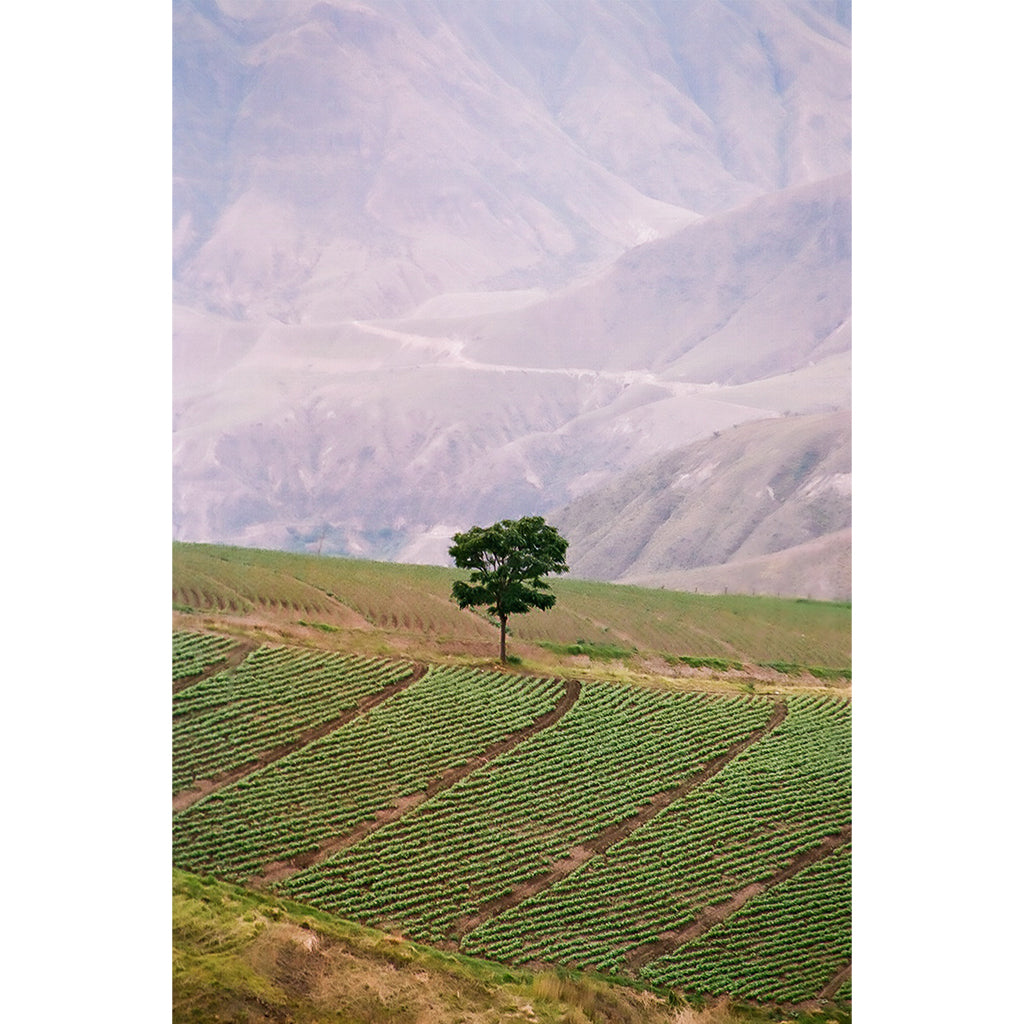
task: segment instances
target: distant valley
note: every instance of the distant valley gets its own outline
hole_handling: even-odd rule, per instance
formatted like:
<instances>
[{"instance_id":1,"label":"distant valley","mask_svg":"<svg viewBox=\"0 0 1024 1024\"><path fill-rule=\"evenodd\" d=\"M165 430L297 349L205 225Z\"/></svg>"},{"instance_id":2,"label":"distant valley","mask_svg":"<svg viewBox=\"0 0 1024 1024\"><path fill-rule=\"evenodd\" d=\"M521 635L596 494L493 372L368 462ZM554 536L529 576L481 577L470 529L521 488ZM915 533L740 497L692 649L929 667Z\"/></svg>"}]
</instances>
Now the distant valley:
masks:
<instances>
[{"instance_id":1,"label":"distant valley","mask_svg":"<svg viewBox=\"0 0 1024 1024\"><path fill-rule=\"evenodd\" d=\"M850 370L851 335L850 32L844 6L831 3L502 3L221 3L178 0L175 17L174 538L443 565L452 533L475 523L539 512L564 530L574 575L660 586L848 599L851 509Z\"/></svg>"}]
</instances>

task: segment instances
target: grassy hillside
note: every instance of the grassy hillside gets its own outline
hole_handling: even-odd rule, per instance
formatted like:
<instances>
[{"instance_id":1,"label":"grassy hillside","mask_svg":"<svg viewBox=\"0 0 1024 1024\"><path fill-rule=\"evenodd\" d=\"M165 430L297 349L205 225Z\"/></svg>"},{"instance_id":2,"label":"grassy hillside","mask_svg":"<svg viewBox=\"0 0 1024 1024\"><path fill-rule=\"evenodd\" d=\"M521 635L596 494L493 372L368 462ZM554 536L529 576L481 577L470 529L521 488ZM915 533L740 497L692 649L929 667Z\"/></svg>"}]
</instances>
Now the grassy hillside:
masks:
<instances>
[{"instance_id":1,"label":"grassy hillside","mask_svg":"<svg viewBox=\"0 0 1024 1024\"><path fill-rule=\"evenodd\" d=\"M662 1021L729 1024L741 1020L849 1021L851 1004L850 879L851 854L849 605L698 594L559 580L554 611L520 616L512 640L519 664L497 665L496 629L485 617L459 610L448 596L455 570L197 545L174 545L172 860L176 868L174 1020L411 1021Z\"/></svg>"},{"instance_id":2,"label":"grassy hillside","mask_svg":"<svg viewBox=\"0 0 1024 1024\"><path fill-rule=\"evenodd\" d=\"M175 870L173 886L173 980L174 1020L186 1024L221 1020L244 1024L270 1020L309 1024L365 1024L388 1021L400 1024L477 1024L603 1021L607 1024L736 1024L778 1020L778 1015L748 1006L731 1011L722 1001L683 1000L567 971L532 972L432 949L391 934L353 924L303 904ZM845 1015L803 1012L789 1018L802 1024L823 1024L827 1019L846 1020Z\"/></svg>"},{"instance_id":3,"label":"grassy hillside","mask_svg":"<svg viewBox=\"0 0 1024 1024\"><path fill-rule=\"evenodd\" d=\"M553 610L512 617L509 650L526 669L648 678L780 688L798 686L845 686L850 680L851 610L849 604L738 595L705 595L569 579L551 581L558 602ZM496 658L497 626L475 610L460 611L449 596L456 569L352 560L241 548L176 543L173 548L173 601L176 625L356 653L478 663Z\"/></svg>"}]
</instances>

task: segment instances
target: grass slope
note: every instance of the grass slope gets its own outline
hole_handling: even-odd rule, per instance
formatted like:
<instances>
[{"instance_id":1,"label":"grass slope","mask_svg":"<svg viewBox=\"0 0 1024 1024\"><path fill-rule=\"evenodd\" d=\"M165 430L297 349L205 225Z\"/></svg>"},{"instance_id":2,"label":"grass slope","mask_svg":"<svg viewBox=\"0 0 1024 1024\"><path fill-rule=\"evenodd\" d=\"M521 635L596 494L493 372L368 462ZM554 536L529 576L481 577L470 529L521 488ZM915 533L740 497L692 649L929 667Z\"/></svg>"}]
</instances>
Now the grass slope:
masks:
<instances>
[{"instance_id":1,"label":"grass slope","mask_svg":"<svg viewBox=\"0 0 1024 1024\"><path fill-rule=\"evenodd\" d=\"M573 973L574 968L607 969L576 957L537 956L536 973L415 946L403 937L375 932L308 906L175 872L174 1020L502 1021L507 1020L720 1022L778 1020L782 1009L729 1002L733 987L658 994L620 973L616 980ZM849 688L850 605L754 597L697 595L569 579L555 582L559 602L552 612L518 616L513 648L523 661L502 670L533 675L579 677L585 688L640 682L674 701L697 694L664 693L665 689L742 693L740 700L781 707L801 705L838 707ZM174 629L190 631L174 650L176 669L187 674L174 689L217 686L220 677L233 679L246 652L283 642L309 655L326 652L413 657L461 673L495 670L496 630L484 617L459 610L448 597L455 570L201 545L174 545ZM315 741L268 770L228 785L210 806L279 780L282 768L334 741ZM849 981L839 1006L822 998L788 1006L788 1020L849 1021ZM558 727L513 751L504 759L516 763L569 728L581 705ZM457 798L455 789L425 803L422 814L406 806L403 827ZM464 781L459 793L499 778L500 761ZM830 834L833 815L784 797ZM643 728L608 731L607 742L641 745ZM646 940L655 946L686 922L665 919ZM357 915L366 923L422 936L384 915ZM593 747L566 762L585 769ZM243 640L227 650L206 636ZM220 868L190 864L175 856L176 866L206 871ZM793 829L772 810L769 817L786 834ZM291 794L292 805L305 806L309 796ZM539 811L530 803L528 817L535 829ZM492 956L491 950L466 946L463 951ZM395 757L394 771L405 771L404 755ZM238 833L250 843L251 820ZM640 876L630 873L631 892Z\"/></svg>"},{"instance_id":2,"label":"grass slope","mask_svg":"<svg viewBox=\"0 0 1024 1024\"><path fill-rule=\"evenodd\" d=\"M850 604L743 595L706 595L572 579L552 580L558 604L549 611L512 617L510 651L532 670L585 674L592 661L598 663L603 678L617 669L628 677L696 677L704 684L713 675L776 687L820 683L808 670L819 668L848 681L850 677L851 613ZM177 543L173 546L173 598L176 628L203 629L355 653L415 657L431 661L461 660L472 664L494 659L497 649L497 629L484 615L459 609L450 598L451 582L459 576L455 569L353 560L243 548ZM785 673L770 667L788 665Z\"/></svg>"},{"instance_id":3,"label":"grass slope","mask_svg":"<svg viewBox=\"0 0 1024 1024\"><path fill-rule=\"evenodd\" d=\"M222 1020L248 1024L270 1020L298 1024L366 1024L388 1021L397 1024L494 1024L519 1021L546 1024L585 1022L671 1024L736 1024L778 1020L778 1015L746 1006L729 1007L724 1001L705 1006L572 972L528 972L418 945L397 936L352 924L304 905L176 870L173 877L173 1020L185 1024ZM845 1024L848 1016L815 1012L789 1017L800 1024L823 1024L828 1018Z\"/></svg>"}]
</instances>

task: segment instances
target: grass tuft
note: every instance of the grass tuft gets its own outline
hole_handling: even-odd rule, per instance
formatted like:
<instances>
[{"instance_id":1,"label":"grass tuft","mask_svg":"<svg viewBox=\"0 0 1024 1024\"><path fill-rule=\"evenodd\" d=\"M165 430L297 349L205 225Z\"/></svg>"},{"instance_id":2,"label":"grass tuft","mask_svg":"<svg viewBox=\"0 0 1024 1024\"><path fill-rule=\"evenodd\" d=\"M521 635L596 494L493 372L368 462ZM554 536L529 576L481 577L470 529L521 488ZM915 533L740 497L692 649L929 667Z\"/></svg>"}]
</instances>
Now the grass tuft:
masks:
<instances>
[{"instance_id":1,"label":"grass tuft","mask_svg":"<svg viewBox=\"0 0 1024 1024\"><path fill-rule=\"evenodd\" d=\"M615 660L627 660L637 653L636 647L629 649L613 644L600 644L581 639L571 644L548 641L538 641L537 645L553 653L569 656L586 656L594 660L610 661Z\"/></svg>"}]
</instances>

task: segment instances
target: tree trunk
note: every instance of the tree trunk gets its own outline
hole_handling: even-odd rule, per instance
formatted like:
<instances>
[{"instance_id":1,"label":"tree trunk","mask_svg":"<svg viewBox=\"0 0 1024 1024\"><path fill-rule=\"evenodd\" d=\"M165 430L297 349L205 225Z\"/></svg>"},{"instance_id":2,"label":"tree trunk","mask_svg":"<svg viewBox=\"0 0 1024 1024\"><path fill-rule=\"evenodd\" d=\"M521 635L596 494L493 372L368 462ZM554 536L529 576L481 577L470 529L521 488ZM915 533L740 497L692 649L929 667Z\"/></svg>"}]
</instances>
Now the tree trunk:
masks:
<instances>
[{"instance_id":1,"label":"tree trunk","mask_svg":"<svg viewBox=\"0 0 1024 1024\"><path fill-rule=\"evenodd\" d=\"M502 663L506 663L506 633L507 615L499 615L500 623L500 659Z\"/></svg>"}]
</instances>

